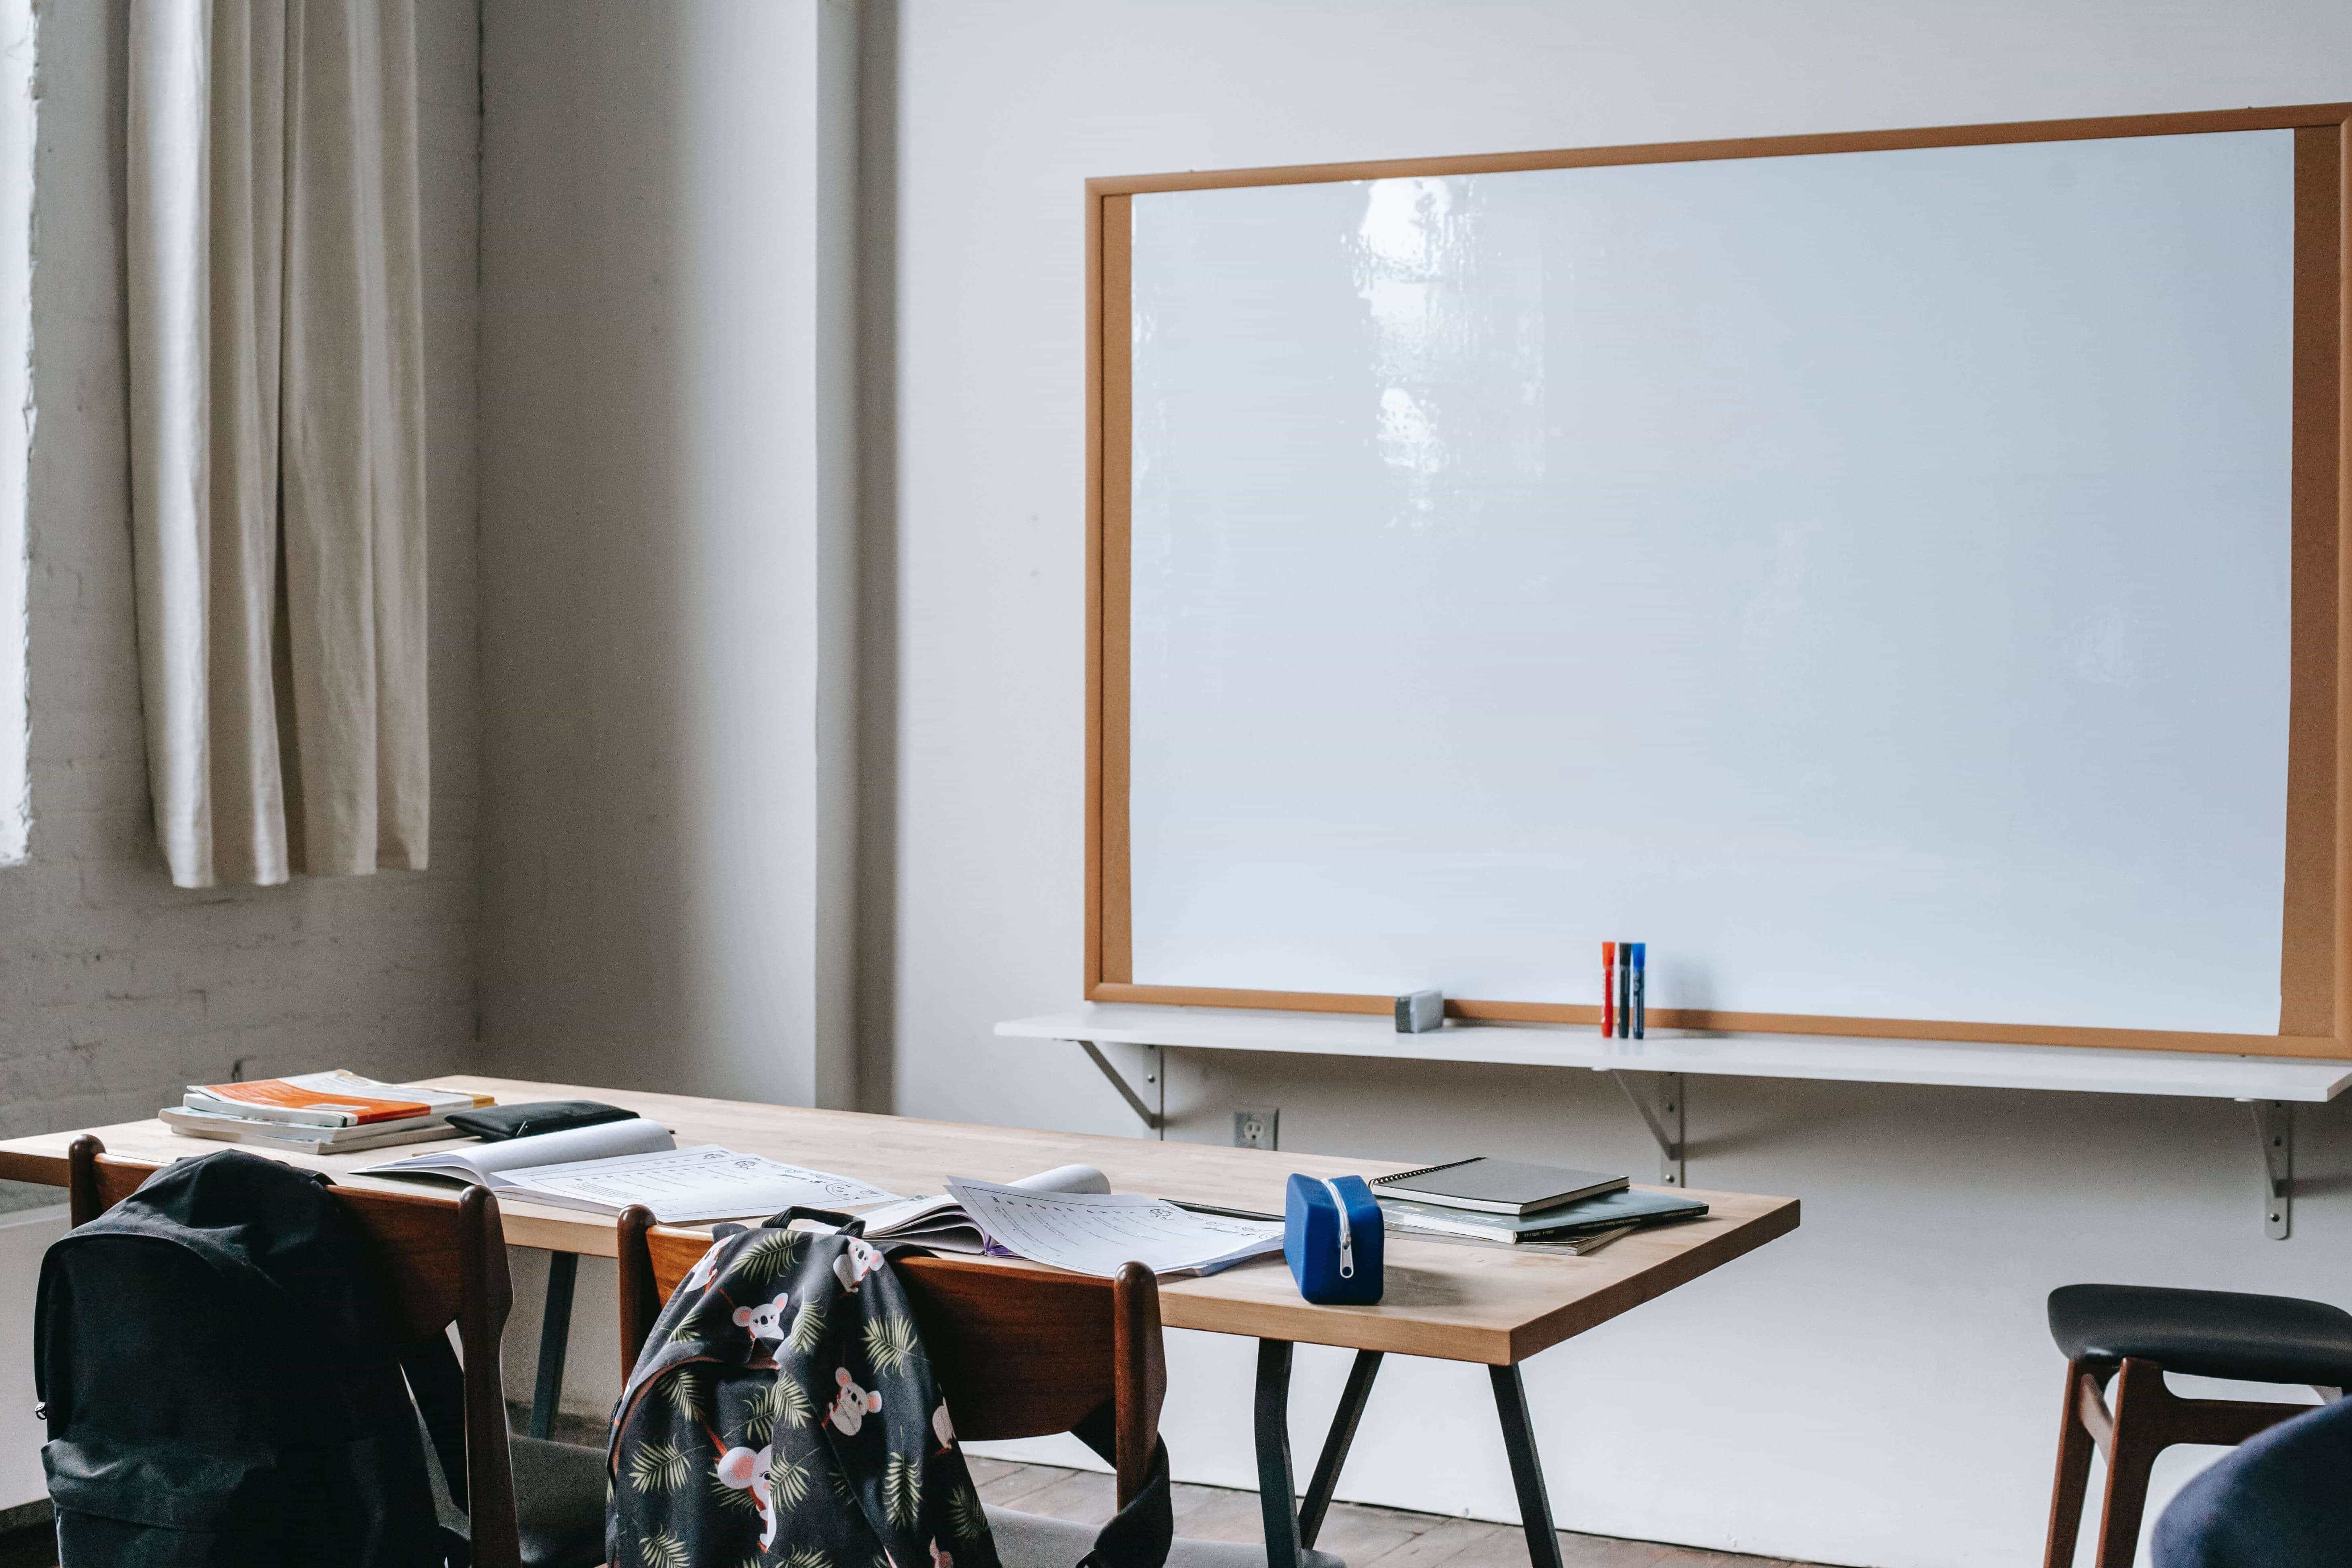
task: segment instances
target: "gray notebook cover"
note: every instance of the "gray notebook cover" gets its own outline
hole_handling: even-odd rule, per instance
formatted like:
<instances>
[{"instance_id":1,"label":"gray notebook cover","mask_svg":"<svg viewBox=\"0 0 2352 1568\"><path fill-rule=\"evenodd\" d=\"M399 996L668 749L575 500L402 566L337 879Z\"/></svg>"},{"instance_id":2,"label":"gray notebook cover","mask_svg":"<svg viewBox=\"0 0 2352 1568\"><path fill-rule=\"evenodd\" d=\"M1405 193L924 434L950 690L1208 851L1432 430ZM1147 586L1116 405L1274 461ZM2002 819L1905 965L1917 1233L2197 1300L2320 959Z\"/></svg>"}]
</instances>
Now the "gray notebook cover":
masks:
<instances>
[{"instance_id":1,"label":"gray notebook cover","mask_svg":"<svg viewBox=\"0 0 2352 1568\"><path fill-rule=\"evenodd\" d=\"M1678 1194L1625 1189L1524 1215L1491 1214L1437 1205L1381 1194L1382 1208L1401 1228L1411 1229L1419 1224L1457 1234L1474 1233L1496 1240L1557 1240L1626 1226L1696 1218L1706 1214L1709 1206L1703 1201Z\"/></svg>"},{"instance_id":2,"label":"gray notebook cover","mask_svg":"<svg viewBox=\"0 0 2352 1568\"><path fill-rule=\"evenodd\" d=\"M1667 1218L1694 1218L1706 1215L1709 1206L1703 1201L1678 1194L1622 1189L1582 1199L1564 1206L1507 1221L1524 1233L1603 1227Z\"/></svg>"},{"instance_id":3,"label":"gray notebook cover","mask_svg":"<svg viewBox=\"0 0 2352 1568\"><path fill-rule=\"evenodd\" d=\"M1443 1205L1489 1213L1525 1215L1595 1194L1623 1189L1629 1184L1626 1176L1486 1157L1475 1158L1378 1177L1370 1184L1382 1193Z\"/></svg>"}]
</instances>

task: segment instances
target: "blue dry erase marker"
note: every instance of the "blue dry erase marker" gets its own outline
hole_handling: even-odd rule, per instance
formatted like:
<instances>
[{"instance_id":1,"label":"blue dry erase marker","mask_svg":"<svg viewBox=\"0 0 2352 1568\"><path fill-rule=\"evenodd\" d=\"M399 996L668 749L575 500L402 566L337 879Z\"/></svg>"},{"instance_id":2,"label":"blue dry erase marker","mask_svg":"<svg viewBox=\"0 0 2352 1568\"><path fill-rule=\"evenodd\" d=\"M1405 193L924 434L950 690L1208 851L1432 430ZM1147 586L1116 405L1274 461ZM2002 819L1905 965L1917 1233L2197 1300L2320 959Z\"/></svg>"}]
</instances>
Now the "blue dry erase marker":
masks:
<instances>
[{"instance_id":1,"label":"blue dry erase marker","mask_svg":"<svg viewBox=\"0 0 2352 1568\"><path fill-rule=\"evenodd\" d=\"M1631 996L1630 1019L1632 1038L1643 1038L1645 1035L1646 942L1633 942L1631 946Z\"/></svg>"}]
</instances>

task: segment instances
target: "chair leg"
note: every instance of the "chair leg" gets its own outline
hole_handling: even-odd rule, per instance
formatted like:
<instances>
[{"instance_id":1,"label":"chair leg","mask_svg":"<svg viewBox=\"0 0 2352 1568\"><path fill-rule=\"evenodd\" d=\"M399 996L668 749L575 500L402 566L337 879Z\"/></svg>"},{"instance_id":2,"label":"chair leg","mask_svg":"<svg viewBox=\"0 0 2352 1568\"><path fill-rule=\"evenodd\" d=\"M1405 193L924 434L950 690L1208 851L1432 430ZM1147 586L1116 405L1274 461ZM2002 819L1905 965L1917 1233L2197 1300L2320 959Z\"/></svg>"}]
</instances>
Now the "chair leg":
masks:
<instances>
[{"instance_id":1,"label":"chair leg","mask_svg":"<svg viewBox=\"0 0 2352 1568\"><path fill-rule=\"evenodd\" d=\"M2163 1367L2151 1362L2127 1358L2113 1385L2111 1406L2114 1416L2113 1434L2107 1447L2107 1473L2095 1568L2133 1568L2152 1467L2158 1455L2178 1438L2168 1428L2170 1399L2164 1384Z\"/></svg>"},{"instance_id":2,"label":"chair leg","mask_svg":"<svg viewBox=\"0 0 2352 1568\"><path fill-rule=\"evenodd\" d=\"M2075 1554L2095 1442L2077 1413L2079 1388L2084 1376L2097 1377L2108 1370L2102 1364L2073 1360L2067 1366L2043 1568L2072 1568Z\"/></svg>"}]
</instances>

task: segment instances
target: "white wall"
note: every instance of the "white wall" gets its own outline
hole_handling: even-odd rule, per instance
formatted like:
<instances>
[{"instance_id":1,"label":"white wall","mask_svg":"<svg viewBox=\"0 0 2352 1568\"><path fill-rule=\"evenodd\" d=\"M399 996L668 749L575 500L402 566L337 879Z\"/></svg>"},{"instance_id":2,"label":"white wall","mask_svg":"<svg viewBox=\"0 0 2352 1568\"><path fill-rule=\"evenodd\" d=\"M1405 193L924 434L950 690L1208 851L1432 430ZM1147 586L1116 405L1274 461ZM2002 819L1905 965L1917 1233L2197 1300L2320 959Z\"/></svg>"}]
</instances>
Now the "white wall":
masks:
<instances>
[{"instance_id":1,"label":"white wall","mask_svg":"<svg viewBox=\"0 0 2352 1568\"><path fill-rule=\"evenodd\" d=\"M1071 1003L1079 977L1082 745L1082 179L1097 174L2352 99L2352 11L2335 4L1264 4L1257 0L910 5L896 14L886 242L898 305L875 339L896 356L867 407L888 419L896 507L869 541L867 601L891 616L864 716L879 771L867 802L869 932L870 1105L920 1115L1115 1131L1132 1123L1075 1053L992 1040L992 1022ZM1853 1563L2013 1564L2039 1551L2061 1372L2040 1318L2046 1290L2074 1279L2158 1281L2352 1298L2352 1120L2343 1107L2305 1113L2295 1239L2262 1238L2253 1141L2243 1107L2090 1097L1693 1079L1694 1183L1801 1196L1807 1222L1798 1236L1536 1360L1527 1369L1560 1521L1573 1527ZM1221 1140L1235 1105L1278 1104L1286 1147L1405 1159L1490 1150L1652 1169L1651 1146L1611 1087L1586 1075L1363 1063L1239 1063L1190 1057L1171 1070L1178 1137ZM1515 1513L1481 1376L1472 1370L1393 1362L1371 1404L1343 1495L1501 1519ZM1247 1346L1179 1335L1170 1433L1179 1475L1247 1483ZM1328 1412L1341 1358L1307 1357L1298 1407Z\"/></svg>"},{"instance_id":2,"label":"white wall","mask_svg":"<svg viewBox=\"0 0 2352 1568\"><path fill-rule=\"evenodd\" d=\"M851 291L815 215L842 211L848 15L835 2L487 0L483 293L486 1049L499 1069L806 1102L847 1092L845 932L857 931L857 1082L871 1110L1122 1132L1126 1112L1073 1052L994 1041L994 1020L1068 1004L1078 985L1082 724L1081 180L1101 174L2352 98L2352 14L2333 4L1783 5L1089 0L862 7L857 586L848 584L842 353ZM2052 1285L2107 1278L2352 1298L2352 1118L2336 1107L2304 1115L2296 1239L2262 1238L2254 1142L2242 1107L2104 1098L1707 1079L1691 1092L1695 1182L1804 1199L1799 1235L1538 1358L1527 1368L1561 1522L1580 1529L1903 1568L2018 1562L2038 1550L2061 1369L2040 1319ZM1278 1104L1288 1147L1407 1159L1486 1149L1651 1169L1652 1146L1611 1088L1591 1077L1485 1068L1178 1058L1170 1072L1178 1137L1221 1140L1234 1105ZM1515 1512L1483 1378L1475 1369L1394 1360L1373 1399L1343 1496L1506 1520ZM1178 1334L1169 1429L1181 1476L1249 1484L1247 1344ZM1296 1447L1309 1461L1345 1357L1302 1355ZM595 1405L611 1354L586 1311L573 1341L575 1406ZM841 722L854 690L859 725L855 907L841 882L852 836Z\"/></svg>"},{"instance_id":3,"label":"white wall","mask_svg":"<svg viewBox=\"0 0 2352 1568\"><path fill-rule=\"evenodd\" d=\"M7 1354L0 1357L0 1520L12 1510L47 1500L47 1480L39 1452L47 1434L34 1412L35 1390L32 1331L41 1257L48 1246L67 1231L65 1208L54 1205L0 1217L0 1323L7 1326Z\"/></svg>"},{"instance_id":4,"label":"white wall","mask_svg":"<svg viewBox=\"0 0 2352 1568\"><path fill-rule=\"evenodd\" d=\"M807 1103L845 1103L854 1092L851 1028L854 388L851 341L855 9L845 0L714 0L677 6L649 0L492 0L485 8L482 504L484 731L490 850L485 865L484 1042L498 1071Z\"/></svg>"}]
</instances>

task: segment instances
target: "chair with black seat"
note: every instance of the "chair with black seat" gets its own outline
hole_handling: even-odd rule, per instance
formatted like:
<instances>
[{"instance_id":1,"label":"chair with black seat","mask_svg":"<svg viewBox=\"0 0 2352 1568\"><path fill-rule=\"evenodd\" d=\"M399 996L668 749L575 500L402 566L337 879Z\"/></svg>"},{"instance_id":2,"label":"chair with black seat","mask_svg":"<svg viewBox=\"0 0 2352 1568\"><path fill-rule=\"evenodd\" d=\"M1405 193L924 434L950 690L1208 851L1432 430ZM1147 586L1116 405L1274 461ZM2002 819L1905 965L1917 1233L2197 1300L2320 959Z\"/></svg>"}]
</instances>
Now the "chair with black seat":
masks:
<instances>
[{"instance_id":1,"label":"chair with black seat","mask_svg":"<svg viewBox=\"0 0 2352 1568\"><path fill-rule=\"evenodd\" d=\"M2085 1284L2063 1287L2050 1296L2047 1316L2054 1341L2069 1359L2044 1568L2068 1568L2074 1560L2094 1447L2107 1462L2105 1490L2094 1563L2096 1568L2128 1568L2133 1562L2152 1468L2158 1453L2175 1444L2235 1445L2311 1409L2307 1404L2180 1398L2167 1389L2166 1372L2263 1384L2311 1384L2330 1397L2352 1382L2352 1314L2325 1303L2284 1297L2139 1286Z\"/></svg>"},{"instance_id":2,"label":"chair with black seat","mask_svg":"<svg viewBox=\"0 0 2352 1568\"><path fill-rule=\"evenodd\" d=\"M462 1362L467 1492L471 1559L477 1568L591 1568L604 1563L604 1482L602 1451L509 1435L499 1346L513 1298L497 1199L485 1189L469 1187L457 1199L337 1187L330 1189L369 1237L391 1298L396 1331L406 1340L443 1333L455 1322ZM82 1226L135 1191L160 1166L108 1156L100 1139L83 1134L68 1147L68 1195L71 1224Z\"/></svg>"},{"instance_id":3,"label":"chair with black seat","mask_svg":"<svg viewBox=\"0 0 2352 1568\"><path fill-rule=\"evenodd\" d=\"M1141 1264L1129 1263L1116 1280L1003 1262L915 1255L893 1261L919 1327L931 1368L961 1439L991 1440L1048 1436L1070 1430L1108 1400L1114 1406L1116 1501L1123 1509L1141 1491L1150 1475L1166 1378L1156 1279ZM621 1367L625 1383L666 1299L712 1244L708 1232L656 1226L644 1207L631 1207L621 1217L618 1254ZM985 1513L1003 1568L1070 1568L1095 1550L1094 1526L990 1506ZM1263 1545L1176 1538L1166 1560L1171 1568L1265 1568ZM1300 1568L1346 1568L1342 1559L1307 1547L1301 1549Z\"/></svg>"}]
</instances>

